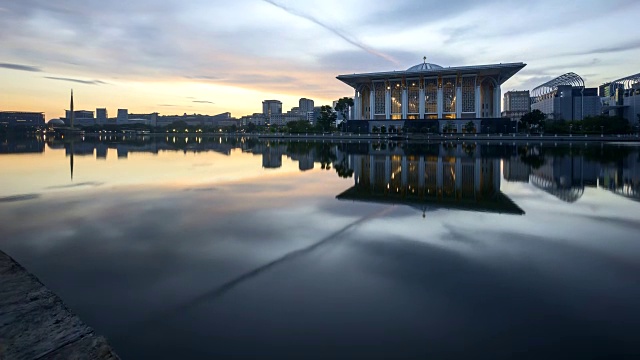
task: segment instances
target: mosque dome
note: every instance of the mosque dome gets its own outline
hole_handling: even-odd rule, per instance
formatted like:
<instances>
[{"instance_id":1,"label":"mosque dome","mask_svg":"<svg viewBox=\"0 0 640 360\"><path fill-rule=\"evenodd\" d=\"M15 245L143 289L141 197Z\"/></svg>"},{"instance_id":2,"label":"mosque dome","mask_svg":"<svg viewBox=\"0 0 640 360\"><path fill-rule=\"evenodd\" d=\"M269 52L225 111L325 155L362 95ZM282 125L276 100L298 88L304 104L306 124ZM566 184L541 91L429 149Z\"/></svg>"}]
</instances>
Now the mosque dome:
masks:
<instances>
[{"instance_id":1,"label":"mosque dome","mask_svg":"<svg viewBox=\"0 0 640 360\"><path fill-rule=\"evenodd\" d=\"M49 127L62 127L66 125L62 119L53 119L49 120L48 123L47 123Z\"/></svg>"},{"instance_id":2,"label":"mosque dome","mask_svg":"<svg viewBox=\"0 0 640 360\"><path fill-rule=\"evenodd\" d=\"M407 69L407 71L427 71L432 70L443 69L443 67L439 65L431 63L424 62L419 64L418 64Z\"/></svg>"}]
</instances>

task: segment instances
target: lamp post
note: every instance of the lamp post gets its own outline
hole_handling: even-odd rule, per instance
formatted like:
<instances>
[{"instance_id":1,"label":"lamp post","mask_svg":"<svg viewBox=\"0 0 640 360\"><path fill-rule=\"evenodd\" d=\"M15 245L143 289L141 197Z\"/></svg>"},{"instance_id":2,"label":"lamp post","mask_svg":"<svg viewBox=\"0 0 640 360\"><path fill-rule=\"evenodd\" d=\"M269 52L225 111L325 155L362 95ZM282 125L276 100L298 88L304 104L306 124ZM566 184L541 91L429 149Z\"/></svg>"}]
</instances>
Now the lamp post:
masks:
<instances>
[{"instance_id":1,"label":"lamp post","mask_svg":"<svg viewBox=\"0 0 640 360\"><path fill-rule=\"evenodd\" d=\"M601 126L601 137L603 137L603 127L601 124L600 128Z\"/></svg>"},{"instance_id":2,"label":"lamp post","mask_svg":"<svg viewBox=\"0 0 640 360\"><path fill-rule=\"evenodd\" d=\"M569 125L570 131L570 137L572 137L572 130L573 124L571 124Z\"/></svg>"}]
</instances>

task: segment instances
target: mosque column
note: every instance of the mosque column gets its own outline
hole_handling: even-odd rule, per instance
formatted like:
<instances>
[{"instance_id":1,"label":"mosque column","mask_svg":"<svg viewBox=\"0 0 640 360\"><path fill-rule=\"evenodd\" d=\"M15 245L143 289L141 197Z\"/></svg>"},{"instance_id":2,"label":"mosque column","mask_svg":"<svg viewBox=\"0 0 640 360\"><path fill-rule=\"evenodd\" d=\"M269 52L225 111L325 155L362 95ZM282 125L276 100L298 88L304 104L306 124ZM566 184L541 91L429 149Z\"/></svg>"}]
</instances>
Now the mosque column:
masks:
<instances>
[{"instance_id":1,"label":"mosque column","mask_svg":"<svg viewBox=\"0 0 640 360\"><path fill-rule=\"evenodd\" d=\"M389 86L387 86L385 92L385 119L387 120L391 119L391 91Z\"/></svg>"},{"instance_id":2,"label":"mosque column","mask_svg":"<svg viewBox=\"0 0 640 360\"><path fill-rule=\"evenodd\" d=\"M350 115L350 120L358 119L360 118L359 114L360 110L360 95L358 90L356 88L354 98L354 108Z\"/></svg>"},{"instance_id":3,"label":"mosque column","mask_svg":"<svg viewBox=\"0 0 640 360\"><path fill-rule=\"evenodd\" d=\"M494 108L493 106L494 113L494 117L498 119L501 115L500 101L501 91L500 85L497 85L494 89Z\"/></svg>"},{"instance_id":4,"label":"mosque column","mask_svg":"<svg viewBox=\"0 0 640 360\"><path fill-rule=\"evenodd\" d=\"M461 80L458 78L456 81L456 98L455 103L456 119L460 119L462 114L462 93Z\"/></svg>"},{"instance_id":5,"label":"mosque column","mask_svg":"<svg viewBox=\"0 0 640 360\"><path fill-rule=\"evenodd\" d=\"M375 118L375 88L372 86L369 88L373 90L370 90L369 109L369 119L372 120Z\"/></svg>"},{"instance_id":6,"label":"mosque column","mask_svg":"<svg viewBox=\"0 0 640 360\"><path fill-rule=\"evenodd\" d=\"M476 118L481 118L481 89L480 85L477 85L475 88L475 106Z\"/></svg>"},{"instance_id":7,"label":"mosque column","mask_svg":"<svg viewBox=\"0 0 640 360\"><path fill-rule=\"evenodd\" d=\"M419 90L419 119L422 120L424 119L425 111L425 90L422 86Z\"/></svg>"},{"instance_id":8,"label":"mosque column","mask_svg":"<svg viewBox=\"0 0 640 360\"><path fill-rule=\"evenodd\" d=\"M438 84L437 95L437 113L438 119L442 119L443 115L443 90L440 84Z\"/></svg>"},{"instance_id":9,"label":"mosque column","mask_svg":"<svg viewBox=\"0 0 640 360\"><path fill-rule=\"evenodd\" d=\"M404 86L402 92L402 119L407 119L408 113L408 91L406 87L407 86Z\"/></svg>"}]
</instances>

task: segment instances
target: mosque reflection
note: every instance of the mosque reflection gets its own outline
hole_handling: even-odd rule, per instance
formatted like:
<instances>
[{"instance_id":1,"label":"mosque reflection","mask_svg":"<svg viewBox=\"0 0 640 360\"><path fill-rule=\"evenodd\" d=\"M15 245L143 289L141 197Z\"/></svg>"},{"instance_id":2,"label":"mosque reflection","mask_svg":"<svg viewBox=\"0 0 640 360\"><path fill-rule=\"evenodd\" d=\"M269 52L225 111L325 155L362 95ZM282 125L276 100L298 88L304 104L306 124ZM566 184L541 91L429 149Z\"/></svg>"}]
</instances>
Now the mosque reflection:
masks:
<instances>
[{"instance_id":1,"label":"mosque reflection","mask_svg":"<svg viewBox=\"0 0 640 360\"><path fill-rule=\"evenodd\" d=\"M396 154L376 155L348 155L348 161L354 172L354 186L337 196L338 199L345 200L379 202L410 205L424 211L439 208L453 208L462 210L479 211L513 214L524 214L524 211L500 191L500 158L482 158L477 155L470 155L458 150L451 154L449 149L443 149L443 154L426 156ZM463 148L460 144L456 148Z\"/></svg>"},{"instance_id":2,"label":"mosque reflection","mask_svg":"<svg viewBox=\"0 0 640 360\"><path fill-rule=\"evenodd\" d=\"M242 136L136 136L105 135L97 137L66 139L37 137L13 139L0 139L0 154L30 154L61 150L69 157L72 176L74 156L93 156L100 161L114 156L119 160L126 160L130 154L171 152L180 151L185 153L215 152L229 157L235 150L261 157L263 169L277 169L283 165L283 157L298 163L300 172L314 169L333 170L341 177L354 179L354 185L337 196L342 200L386 202L410 205L421 209L448 208L515 214L524 214L522 210L500 191L501 181L527 183L569 203L579 201L587 187L598 188L640 202L640 154L638 146L593 143L553 144L454 142L446 143L413 143L386 141L343 141L271 140Z\"/></svg>"}]
</instances>

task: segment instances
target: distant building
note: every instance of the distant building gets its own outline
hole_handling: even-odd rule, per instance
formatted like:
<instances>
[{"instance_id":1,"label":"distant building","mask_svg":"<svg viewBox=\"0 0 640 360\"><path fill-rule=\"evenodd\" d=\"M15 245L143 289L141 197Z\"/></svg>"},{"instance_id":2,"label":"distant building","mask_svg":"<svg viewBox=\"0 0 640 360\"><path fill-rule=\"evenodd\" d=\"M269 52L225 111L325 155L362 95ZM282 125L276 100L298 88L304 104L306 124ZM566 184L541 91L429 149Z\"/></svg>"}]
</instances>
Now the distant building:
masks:
<instances>
[{"instance_id":1,"label":"distant building","mask_svg":"<svg viewBox=\"0 0 640 360\"><path fill-rule=\"evenodd\" d=\"M96 120L94 117L94 112L86 110L73 110L74 120L74 126L82 126L80 127L88 126L92 126L96 124ZM65 110L66 117L65 122L70 127L71 115L71 110Z\"/></svg>"},{"instance_id":2,"label":"distant building","mask_svg":"<svg viewBox=\"0 0 640 360\"><path fill-rule=\"evenodd\" d=\"M0 114L0 126L9 127L38 127L45 126L44 113L40 112L26 112L6 111L2 111Z\"/></svg>"},{"instance_id":3,"label":"distant building","mask_svg":"<svg viewBox=\"0 0 640 360\"><path fill-rule=\"evenodd\" d=\"M117 114L116 122L118 125L122 125L128 123L129 116L128 115L128 109L118 109Z\"/></svg>"},{"instance_id":4,"label":"distant building","mask_svg":"<svg viewBox=\"0 0 640 360\"><path fill-rule=\"evenodd\" d=\"M531 91L531 110L539 110L545 114L549 120L581 120L589 116L596 116L601 114L602 105L597 88L585 88L584 81L580 76L574 73L567 73L538 86Z\"/></svg>"},{"instance_id":5,"label":"distant building","mask_svg":"<svg viewBox=\"0 0 640 360\"><path fill-rule=\"evenodd\" d=\"M513 121L519 121L521 117L531 111L531 107L530 94L528 90L523 91L509 91L504 94L503 99L503 110L501 114L503 118L504 117L510 118Z\"/></svg>"},{"instance_id":6,"label":"distant building","mask_svg":"<svg viewBox=\"0 0 640 360\"><path fill-rule=\"evenodd\" d=\"M605 102L603 112L611 116L619 116L626 119L632 124L638 124L640 121L640 73L625 77L600 86L600 95Z\"/></svg>"},{"instance_id":7,"label":"distant building","mask_svg":"<svg viewBox=\"0 0 640 360\"><path fill-rule=\"evenodd\" d=\"M278 100L264 100L262 104L263 104L263 112L262 112L265 117L269 117L273 115L277 115L282 114L282 102Z\"/></svg>"},{"instance_id":8,"label":"distant building","mask_svg":"<svg viewBox=\"0 0 640 360\"><path fill-rule=\"evenodd\" d=\"M310 99L304 98L300 98L299 101L299 112L300 114L304 114L305 118L308 112L312 112L314 108L314 101Z\"/></svg>"},{"instance_id":9,"label":"distant building","mask_svg":"<svg viewBox=\"0 0 640 360\"><path fill-rule=\"evenodd\" d=\"M261 113L254 113L254 114L241 117L240 121L243 126L251 123L255 125L260 126L266 125L267 121L266 117Z\"/></svg>"},{"instance_id":10,"label":"distant building","mask_svg":"<svg viewBox=\"0 0 640 360\"><path fill-rule=\"evenodd\" d=\"M135 123L142 124L155 127L157 124L158 117L158 113L152 113L148 114L128 114L128 118L127 123L132 124L130 123Z\"/></svg>"},{"instance_id":11,"label":"distant building","mask_svg":"<svg viewBox=\"0 0 640 360\"><path fill-rule=\"evenodd\" d=\"M108 116L107 109L105 108L97 108L96 111L96 123L99 125L106 125L108 120Z\"/></svg>"}]
</instances>

